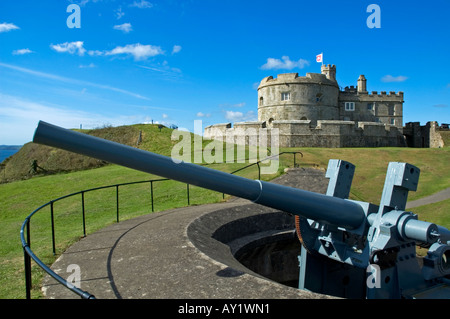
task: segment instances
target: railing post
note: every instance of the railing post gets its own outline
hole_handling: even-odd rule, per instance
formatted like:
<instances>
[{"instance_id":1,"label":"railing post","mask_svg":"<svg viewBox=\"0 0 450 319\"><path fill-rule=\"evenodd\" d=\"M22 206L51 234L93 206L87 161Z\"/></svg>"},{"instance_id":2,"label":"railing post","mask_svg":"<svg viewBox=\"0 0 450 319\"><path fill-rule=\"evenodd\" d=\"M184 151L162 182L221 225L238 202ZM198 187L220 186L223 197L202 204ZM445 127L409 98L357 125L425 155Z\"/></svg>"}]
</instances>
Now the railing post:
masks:
<instances>
[{"instance_id":1,"label":"railing post","mask_svg":"<svg viewBox=\"0 0 450 319\"><path fill-rule=\"evenodd\" d=\"M86 237L86 232L85 215L85 206L84 195L84 191L81 192L82 206L82 214L83 230L83 237Z\"/></svg>"},{"instance_id":2,"label":"railing post","mask_svg":"<svg viewBox=\"0 0 450 319\"><path fill-rule=\"evenodd\" d=\"M118 224L119 220L119 185L116 185L116 221Z\"/></svg>"},{"instance_id":3,"label":"railing post","mask_svg":"<svg viewBox=\"0 0 450 319\"><path fill-rule=\"evenodd\" d=\"M56 255L55 240L55 236L54 219L54 202L52 201L50 202L51 214L51 221L52 239L52 245L53 253L54 257Z\"/></svg>"},{"instance_id":4,"label":"railing post","mask_svg":"<svg viewBox=\"0 0 450 319\"><path fill-rule=\"evenodd\" d=\"M152 212L154 212L154 208L153 193L153 182L151 179L150 183L151 193L151 202Z\"/></svg>"},{"instance_id":5,"label":"railing post","mask_svg":"<svg viewBox=\"0 0 450 319\"><path fill-rule=\"evenodd\" d=\"M26 295L26 299L31 299L32 278L31 277L31 259L26 250L26 247L23 247L24 257L25 277ZM30 221L28 218L26 226L27 230L27 242L28 248L30 245Z\"/></svg>"},{"instance_id":6,"label":"railing post","mask_svg":"<svg viewBox=\"0 0 450 319\"><path fill-rule=\"evenodd\" d=\"M190 201L189 188L189 184L185 184L187 185L187 201L188 207L190 205Z\"/></svg>"},{"instance_id":7,"label":"railing post","mask_svg":"<svg viewBox=\"0 0 450 319\"><path fill-rule=\"evenodd\" d=\"M25 247L23 248L24 256L25 276L26 297L26 299L31 299L31 288L32 284L31 279L31 259L27 252L26 251Z\"/></svg>"}]
</instances>

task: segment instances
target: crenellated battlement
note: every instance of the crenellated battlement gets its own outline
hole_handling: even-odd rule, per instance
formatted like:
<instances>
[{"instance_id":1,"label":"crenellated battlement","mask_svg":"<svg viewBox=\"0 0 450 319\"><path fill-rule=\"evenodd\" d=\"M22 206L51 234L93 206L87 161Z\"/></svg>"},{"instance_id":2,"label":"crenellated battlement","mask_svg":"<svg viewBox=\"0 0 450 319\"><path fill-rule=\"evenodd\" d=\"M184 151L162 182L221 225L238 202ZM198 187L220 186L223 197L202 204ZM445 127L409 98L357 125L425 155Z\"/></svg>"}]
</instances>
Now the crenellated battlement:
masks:
<instances>
[{"instance_id":1,"label":"crenellated battlement","mask_svg":"<svg viewBox=\"0 0 450 319\"><path fill-rule=\"evenodd\" d=\"M379 91L381 92L375 91L373 91L367 95L372 96L381 96L398 97L402 97L403 99L404 92L400 91L399 92L391 91L388 93L385 91Z\"/></svg>"},{"instance_id":2,"label":"crenellated battlement","mask_svg":"<svg viewBox=\"0 0 450 319\"><path fill-rule=\"evenodd\" d=\"M329 79L327 77L325 74L315 73L308 73L307 72L305 76L301 76L297 73L281 73L283 74L278 74L276 78L272 76L265 77L260 83L258 90L262 88L267 86L271 86L291 84L300 84L298 85L307 84L316 84L337 86L336 82Z\"/></svg>"},{"instance_id":3,"label":"crenellated battlement","mask_svg":"<svg viewBox=\"0 0 450 319\"><path fill-rule=\"evenodd\" d=\"M332 64L323 64L321 67L321 69L336 69L336 65Z\"/></svg>"}]
</instances>

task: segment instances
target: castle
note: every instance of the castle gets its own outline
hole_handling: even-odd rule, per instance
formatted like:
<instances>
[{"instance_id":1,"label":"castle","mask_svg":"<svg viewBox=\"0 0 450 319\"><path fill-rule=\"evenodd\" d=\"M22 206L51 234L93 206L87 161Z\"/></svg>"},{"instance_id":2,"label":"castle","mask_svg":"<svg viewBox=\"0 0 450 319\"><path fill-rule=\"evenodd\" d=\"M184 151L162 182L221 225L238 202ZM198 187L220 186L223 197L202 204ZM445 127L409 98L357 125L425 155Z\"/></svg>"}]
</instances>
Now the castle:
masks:
<instances>
[{"instance_id":1,"label":"castle","mask_svg":"<svg viewBox=\"0 0 450 319\"><path fill-rule=\"evenodd\" d=\"M412 144L416 139L403 135L403 109L404 97L402 92L367 91L367 81L364 75L359 76L356 87L351 86L341 90L336 80L336 65L321 65L321 73L308 73L304 76L300 76L296 73L279 74L277 78L270 76L264 78L260 83L258 89L258 122L236 122L232 128L231 123L216 124L206 127L204 131L204 138L224 140L225 135L228 139L233 135L233 142L239 144L256 144L257 137L263 130L268 137L271 130L278 129L279 147L356 147L421 146L417 145L408 145L408 141ZM409 124L407 132L413 134L419 131Z\"/></svg>"}]
</instances>

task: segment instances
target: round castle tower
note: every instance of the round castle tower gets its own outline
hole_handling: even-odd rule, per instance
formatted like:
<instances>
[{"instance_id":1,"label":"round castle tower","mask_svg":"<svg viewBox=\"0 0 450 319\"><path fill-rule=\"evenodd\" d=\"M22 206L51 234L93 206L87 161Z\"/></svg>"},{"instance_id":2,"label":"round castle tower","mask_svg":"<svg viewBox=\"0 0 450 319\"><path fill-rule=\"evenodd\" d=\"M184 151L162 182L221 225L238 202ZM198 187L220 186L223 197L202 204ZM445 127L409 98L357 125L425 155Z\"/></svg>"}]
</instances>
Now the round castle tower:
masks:
<instances>
[{"instance_id":1,"label":"round castle tower","mask_svg":"<svg viewBox=\"0 0 450 319\"><path fill-rule=\"evenodd\" d=\"M270 127L273 121L286 120L310 120L312 125L316 125L317 120L335 120L339 119L339 110L338 105L339 91L339 87L336 81L336 65L322 65L321 74L315 73L307 73L306 76L298 76L298 73L291 73L279 74L277 78L270 76L263 79L258 88L258 122L265 122L266 126Z\"/></svg>"}]
</instances>

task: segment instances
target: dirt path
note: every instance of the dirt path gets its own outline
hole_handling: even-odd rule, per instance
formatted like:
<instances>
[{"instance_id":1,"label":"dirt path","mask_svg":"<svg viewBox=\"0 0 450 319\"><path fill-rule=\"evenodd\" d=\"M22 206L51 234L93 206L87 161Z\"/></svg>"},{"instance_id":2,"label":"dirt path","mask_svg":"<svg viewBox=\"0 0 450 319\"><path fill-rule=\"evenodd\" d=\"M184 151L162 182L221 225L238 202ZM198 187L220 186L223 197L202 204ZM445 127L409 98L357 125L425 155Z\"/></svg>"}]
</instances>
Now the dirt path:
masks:
<instances>
[{"instance_id":1,"label":"dirt path","mask_svg":"<svg viewBox=\"0 0 450 319\"><path fill-rule=\"evenodd\" d=\"M438 202L445 200L449 198L450 198L450 187L441 191L426 197L413 201L408 202L406 206L407 209L420 206Z\"/></svg>"}]
</instances>

